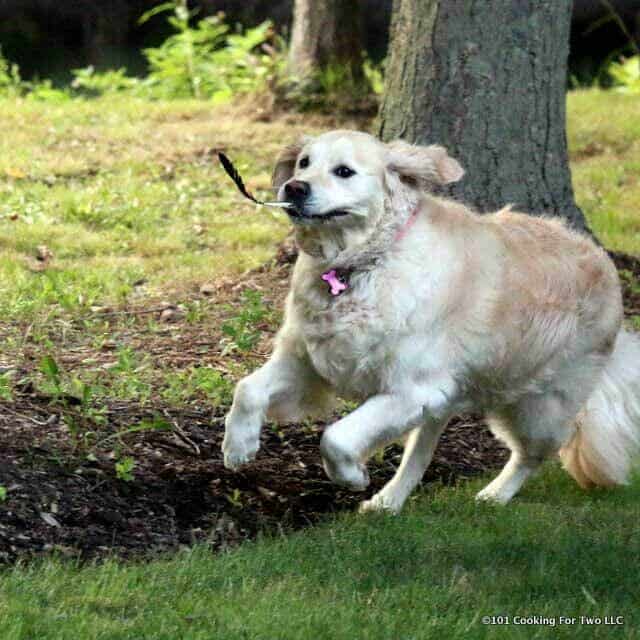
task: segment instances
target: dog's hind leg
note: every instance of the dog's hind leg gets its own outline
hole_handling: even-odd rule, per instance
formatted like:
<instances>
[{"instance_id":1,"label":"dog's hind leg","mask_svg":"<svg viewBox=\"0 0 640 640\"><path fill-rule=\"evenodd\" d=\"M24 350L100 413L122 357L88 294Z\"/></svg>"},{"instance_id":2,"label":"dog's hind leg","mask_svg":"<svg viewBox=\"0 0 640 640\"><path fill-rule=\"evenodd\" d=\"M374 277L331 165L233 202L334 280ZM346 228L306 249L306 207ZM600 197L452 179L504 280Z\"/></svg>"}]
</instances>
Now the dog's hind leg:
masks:
<instances>
[{"instance_id":1,"label":"dog's hind leg","mask_svg":"<svg viewBox=\"0 0 640 640\"><path fill-rule=\"evenodd\" d=\"M529 457L522 453L522 449L519 447L512 450L509 460L498 476L488 485L476 495L476 500L483 501L494 502L500 504L506 504L518 491L527 479L541 463L542 459Z\"/></svg>"},{"instance_id":2,"label":"dog's hind leg","mask_svg":"<svg viewBox=\"0 0 640 640\"><path fill-rule=\"evenodd\" d=\"M554 455L571 437L575 428L575 418L580 408L588 396L592 387L589 380L584 380L584 388L573 388L571 394L565 389L555 389L542 394L531 394L521 399L515 407L499 416L493 416L488 420L493 433L507 445L511 451L510 459L497 477L475 496L479 500L486 500L505 505L517 493L527 479L547 457Z\"/></svg>"},{"instance_id":3,"label":"dog's hind leg","mask_svg":"<svg viewBox=\"0 0 640 640\"><path fill-rule=\"evenodd\" d=\"M370 499L361 503L360 512L373 511L388 511L392 513L398 513L408 497L420 481L430 463L438 440L446 424L446 419L413 429L407 437L401 463L392 479L377 493Z\"/></svg>"}]
</instances>

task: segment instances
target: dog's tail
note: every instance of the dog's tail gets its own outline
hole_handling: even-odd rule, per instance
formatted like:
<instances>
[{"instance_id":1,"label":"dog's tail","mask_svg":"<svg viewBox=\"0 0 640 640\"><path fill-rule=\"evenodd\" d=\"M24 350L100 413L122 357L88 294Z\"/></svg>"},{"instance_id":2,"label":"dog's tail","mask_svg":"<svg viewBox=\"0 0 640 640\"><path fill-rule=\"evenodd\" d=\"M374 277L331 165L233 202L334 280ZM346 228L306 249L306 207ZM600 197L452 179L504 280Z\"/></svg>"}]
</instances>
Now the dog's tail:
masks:
<instances>
[{"instance_id":1,"label":"dog's tail","mask_svg":"<svg viewBox=\"0 0 640 640\"><path fill-rule=\"evenodd\" d=\"M623 330L619 334L611 357L596 388L576 420L576 430L572 438L560 451L560 457L565 468L582 487L607 486L626 483L633 466L640 454L640 340L637 336Z\"/></svg>"}]
</instances>

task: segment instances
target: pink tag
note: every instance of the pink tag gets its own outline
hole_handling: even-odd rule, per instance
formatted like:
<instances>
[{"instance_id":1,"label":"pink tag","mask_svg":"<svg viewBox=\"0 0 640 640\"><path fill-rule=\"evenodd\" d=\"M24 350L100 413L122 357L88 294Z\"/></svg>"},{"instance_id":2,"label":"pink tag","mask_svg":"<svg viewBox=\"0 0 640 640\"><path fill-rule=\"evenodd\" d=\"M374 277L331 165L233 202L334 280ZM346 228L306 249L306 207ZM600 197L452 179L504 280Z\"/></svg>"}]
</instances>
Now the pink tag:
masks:
<instances>
[{"instance_id":1,"label":"pink tag","mask_svg":"<svg viewBox=\"0 0 640 640\"><path fill-rule=\"evenodd\" d=\"M348 285L339 278L336 273L336 270L333 269L329 271L322 274L321 278L328 283L330 287L330 291L331 295L336 296L340 295L340 293L348 288Z\"/></svg>"}]
</instances>

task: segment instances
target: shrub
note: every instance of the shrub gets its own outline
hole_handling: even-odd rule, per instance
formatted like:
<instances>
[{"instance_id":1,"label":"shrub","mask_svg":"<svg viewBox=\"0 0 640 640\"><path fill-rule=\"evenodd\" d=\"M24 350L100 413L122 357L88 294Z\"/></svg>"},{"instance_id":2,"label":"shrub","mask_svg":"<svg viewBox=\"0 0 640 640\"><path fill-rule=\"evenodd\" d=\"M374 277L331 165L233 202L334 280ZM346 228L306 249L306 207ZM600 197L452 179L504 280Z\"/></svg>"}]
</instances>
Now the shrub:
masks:
<instances>
[{"instance_id":1,"label":"shrub","mask_svg":"<svg viewBox=\"0 0 640 640\"><path fill-rule=\"evenodd\" d=\"M18 65L10 63L3 55L0 47L0 97L16 97L22 94L24 87L19 70Z\"/></svg>"},{"instance_id":2,"label":"shrub","mask_svg":"<svg viewBox=\"0 0 640 640\"><path fill-rule=\"evenodd\" d=\"M221 14L202 19L194 26L190 24L196 12L188 10L185 0L163 4L142 16L141 23L160 12L170 10L172 14L167 21L177 31L158 47L145 49L144 53L149 64L150 73L143 83L147 92L154 97L169 98L211 98L217 101L225 100L236 94L256 91L266 86L277 74L283 63L280 42L276 42L271 23L267 22L241 33L231 33Z\"/></svg>"},{"instance_id":3,"label":"shrub","mask_svg":"<svg viewBox=\"0 0 640 640\"><path fill-rule=\"evenodd\" d=\"M623 93L638 95L640 94L640 54L632 57L624 59L619 62L612 62L609 66L607 70L614 83L616 90Z\"/></svg>"},{"instance_id":4,"label":"shrub","mask_svg":"<svg viewBox=\"0 0 640 640\"><path fill-rule=\"evenodd\" d=\"M86 68L73 70L74 79L72 83L72 88L83 90L92 95L100 95L118 93L132 90L139 85L139 81L137 78L126 76L126 69L122 68L115 70L109 70L102 72L97 72L92 65Z\"/></svg>"}]
</instances>

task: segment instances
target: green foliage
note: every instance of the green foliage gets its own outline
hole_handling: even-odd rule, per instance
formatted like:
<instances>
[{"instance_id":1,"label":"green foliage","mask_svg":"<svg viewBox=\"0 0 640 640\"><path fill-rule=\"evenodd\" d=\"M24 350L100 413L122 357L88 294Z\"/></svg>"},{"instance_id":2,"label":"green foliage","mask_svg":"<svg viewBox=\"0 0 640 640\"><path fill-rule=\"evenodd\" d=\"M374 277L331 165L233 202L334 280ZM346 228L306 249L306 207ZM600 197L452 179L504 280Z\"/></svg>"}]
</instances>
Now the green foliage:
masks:
<instances>
[{"instance_id":1,"label":"green foliage","mask_svg":"<svg viewBox=\"0 0 640 640\"><path fill-rule=\"evenodd\" d=\"M273 48L274 35L271 23L266 22L243 33L231 33L228 25L224 23L222 14L205 18L192 25L196 11L189 11L185 0L176 0L156 7L142 17L141 22L163 11L171 11L168 23L177 31L158 47L144 50L151 71L144 82L145 89L152 97L165 98L210 98L216 101L223 101L235 95L259 90L266 87L282 66L283 57L277 42Z\"/></svg>"},{"instance_id":2,"label":"green foliage","mask_svg":"<svg viewBox=\"0 0 640 640\"><path fill-rule=\"evenodd\" d=\"M88 383L74 376L70 383L70 391L71 395L79 400L80 404L80 412L82 417L94 424L101 425L106 424L106 416L107 408L103 405L99 403L99 399L105 394L105 389L100 385Z\"/></svg>"},{"instance_id":3,"label":"green foliage","mask_svg":"<svg viewBox=\"0 0 640 640\"><path fill-rule=\"evenodd\" d=\"M133 471L136 465L135 460L131 457L126 457L122 459L115 462L115 469L117 478L126 482L130 482L134 480L134 476Z\"/></svg>"},{"instance_id":4,"label":"green foliage","mask_svg":"<svg viewBox=\"0 0 640 640\"><path fill-rule=\"evenodd\" d=\"M615 89L619 92L634 95L640 95L640 55L636 55L625 59L619 62L611 62L607 69L608 73L613 80Z\"/></svg>"},{"instance_id":5,"label":"green foliage","mask_svg":"<svg viewBox=\"0 0 640 640\"><path fill-rule=\"evenodd\" d=\"M0 374L0 400L11 401L13 397L13 388L11 372L8 372Z\"/></svg>"},{"instance_id":6,"label":"green foliage","mask_svg":"<svg viewBox=\"0 0 640 640\"><path fill-rule=\"evenodd\" d=\"M125 93L136 96L157 99L197 98L221 102L239 94L260 91L275 83L284 68L284 41L276 35L269 21L245 31L232 32L222 13L193 22L197 11L189 11L186 0L176 0L159 5L143 15L141 23L160 13L169 12L168 23L176 31L159 46L143 50L150 69L148 76L144 79L128 76L125 68L98 72L93 66L73 71L74 78L71 87L79 95L99 96ZM28 100L58 103L70 100L74 96L70 90L55 88L49 80L38 82L23 82L18 66L7 61L0 52L0 98L24 96Z\"/></svg>"},{"instance_id":7,"label":"green foliage","mask_svg":"<svg viewBox=\"0 0 640 640\"><path fill-rule=\"evenodd\" d=\"M0 502L2 502L6 501L8 491L6 487L2 485L0 485Z\"/></svg>"},{"instance_id":8,"label":"green foliage","mask_svg":"<svg viewBox=\"0 0 640 640\"><path fill-rule=\"evenodd\" d=\"M70 101L72 97L71 93L66 89L59 89L53 86L52 81L47 79L42 81L26 83L24 84L25 92L25 97L27 100L51 103L62 103Z\"/></svg>"},{"instance_id":9,"label":"green foliage","mask_svg":"<svg viewBox=\"0 0 640 640\"><path fill-rule=\"evenodd\" d=\"M636 278L634 274L631 270L623 269L619 271L620 278L628 284L633 294L640 295L640 282Z\"/></svg>"},{"instance_id":10,"label":"green foliage","mask_svg":"<svg viewBox=\"0 0 640 640\"><path fill-rule=\"evenodd\" d=\"M7 98L16 97L22 94L23 90L23 85L20 74L18 65L11 63L4 57L0 47L0 98Z\"/></svg>"},{"instance_id":11,"label":"green foliage","mask_svg":"<svg viewBox=\"0 0 640 640\"><path fill-rule=\"evenodd\" d=\"M242 508L243 504L243 499L242 492L239 488L234 488L233 491L225 496L232 507L238 508L238 509Z\"/></svg>"},{"instance_id":12,"label":"green foliage","mask_svg":"<svg viewBox=\"0 0 640 640\"><path fill-rule=\"evenodd\" d=\"M153 418L141 420L139 423L127 428L121 429L101 440L100 443L102 445L111 440L116 439L120 440L125 436L131 434L144 432L163 431L168 431L172 429L171 423L159 416L154 416Z\"/></svg>"},{"instance_id":13,"label":"green foliage","mask_svg":"<svg viewBox=\"0 0 640 640\"><path fill-rule=\"evenodd\" d=\"M193 400L194 396L203 396L215 406L228 406L232 401L233 382L226 378L219 372L209 367L192 367L184 371L166 373L165 380L166 387L162 393L163 399L172 404L182 404Z\"/></svg>"},{"instance_id":14,"label":"green foliage","mask_svg":"<svg viewBox=\"0 0 640 640\"><path fill-rule=\"evenodd\" d=\"M124 399L135 400L143 404L147 402L151 396L153 387L147 375L150 367L148 358L140 357L131 347L123 347L118 350L117 363L110 369L111 379L111 394Z\"/></svg>"},{"instance_id":15,"label":"green foliage","mask_svg":"<svg viewBox=\"0 0 640 640\"><path fill-rule=\"evenodd\" d=\"M267 318L267 309L264 304L260 292L252 290L246 290L243 294L243 302L242 306L235 316L222 325L222 332L229 339L226 351L233 350L244 352L251 351L259 341L261 334L258 326Z\"/></svg>"},{"instance_id":16,"label":"green foliage","mask_svg":"<svg viewBox=\"0 0 640 640\"><path fill-rule=\"evenodd\" d=\"M20 73L19 67L16 63L11 63L4 57L0 47L0 98L13 98L24 97L28 100L46 102L65 102L72 98L68 90L55 88L50 80L27 82L22 80Z\"/></svg>"},{"instance_id":17,"label":"green foliage","mask_svg":"<svg viewBox=\"0 0 640 640\"><path fill-rule=\"evenodd\" d=\"M237 95L270 90L279 100L282 96L287 103L304 109L333 107L335 101L348 97L353 111L371 110L374 104L371 93L380 94L383 89L383 69L366 59L362 71L356 78L348 66L330 65L308 81L300 83L286 75L286 46L282 37L278 36L269 20L247 30L231 30L222 13L197 20L197 10L189 10L187 0L173 0L156 6L139 19L143 23L160 14L168 13L167 22L174 31L161 45L143 50L150 71L145 78L129 77L125 68L97 71L93 66L73 70L74 80L69 88L55 88L50 81L25 82L21 79L18 66L10 63L0 55L0 97L23 97L30 101L60 103L83 96L95 97L121 94L149 99L209 99L215 102L224 102Z\"/></svg>"},{"instance_id":18,"label":"green foliage","mask_svg":"<svg viewBox=\"0 0 640 640\"><path fill-rule=\"evenodd\" d=\"M369 58L365 58L363 66L363 72L368 83L374 94L380 96L384 90L384 61L378 65L374 64Z\"/></svg>"},{"instance_id":19,"label":"green foliage","mask_svg":"<svg viewBox=\"0 0 640 640\"><path fill-rule=\"evenodd\" d=\"M115 94L123 92L130 91L139 86L139 80L133 77L127 76L125 68L120 68L116 70L109 70L98 73L92 65L86 68L73 70L74 79L72 83L72 87L86 92L91 95L102 95Z\"/></svg>"},{"instance_id":20,"label":"green foliage","mask_svg":"<svg viewBox=\"0 0 640 640\"><path fill-rule=\"evenodd\" d=\"M304 111L308 110L333 112L337 103L343 105L343 113L373 113L377 107L376 97L382 93L384 88L383 65L376 65L369 59L365 57L361 73L354 74L353 69L347 65L339 64L330 64L322 69L303 78L285 77L274 88L275 93L285 106Z\"/></svg>"},{"instance_id":21,"label":"green foliage","mask_svg":"<svg viewBox=\"0 0 640 640\"><path fill-rule=\"evenodd\" d=\"M41 361L39 368L44 377L44 381L43 390L47 393L55 397L61 396L64 392L62 384L61 372L56 360L50 355L46 355Z\"/></svg>"}]
</instances>

